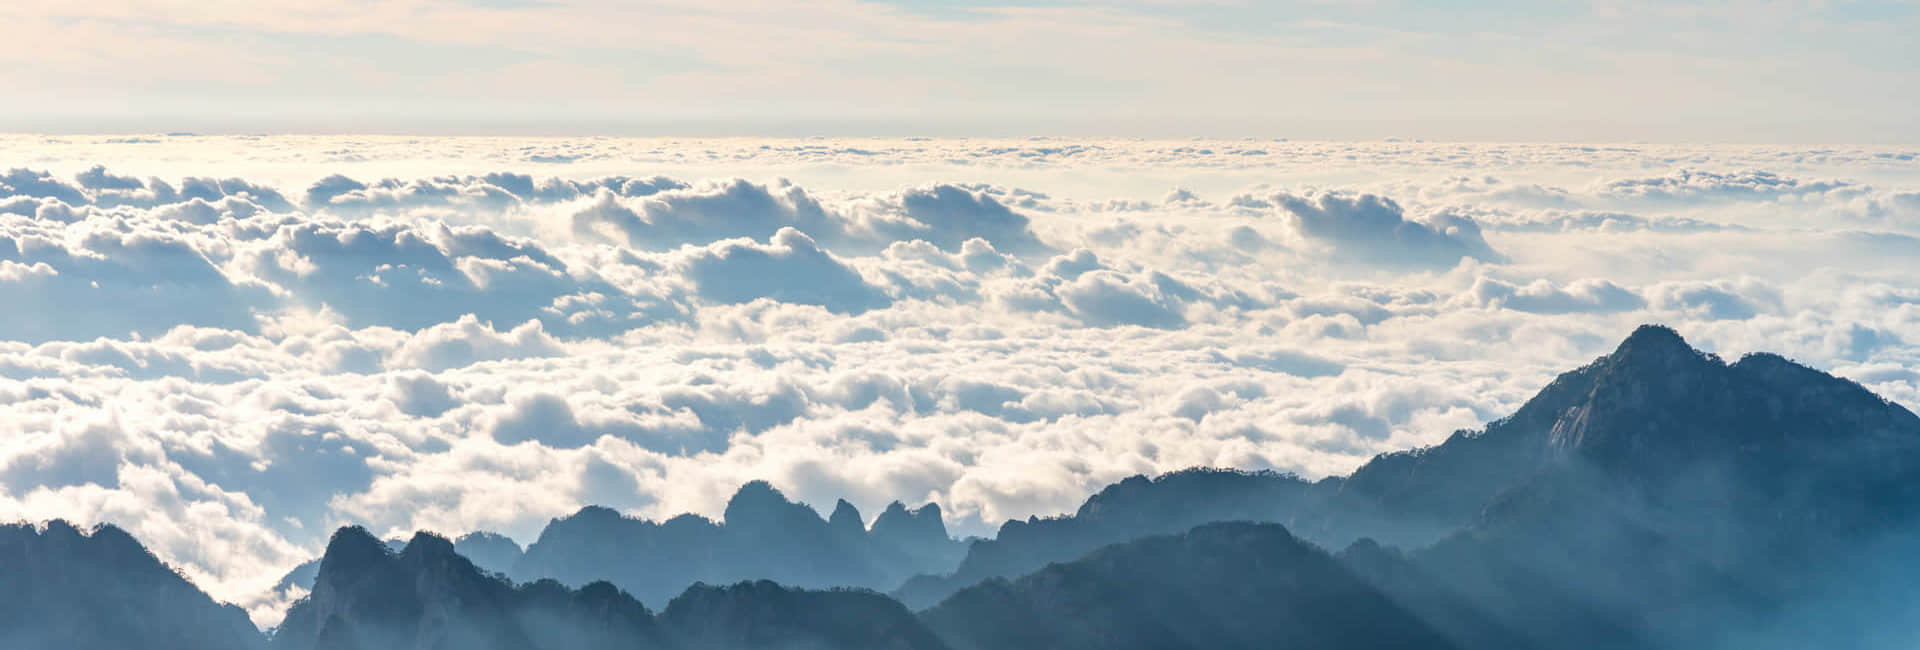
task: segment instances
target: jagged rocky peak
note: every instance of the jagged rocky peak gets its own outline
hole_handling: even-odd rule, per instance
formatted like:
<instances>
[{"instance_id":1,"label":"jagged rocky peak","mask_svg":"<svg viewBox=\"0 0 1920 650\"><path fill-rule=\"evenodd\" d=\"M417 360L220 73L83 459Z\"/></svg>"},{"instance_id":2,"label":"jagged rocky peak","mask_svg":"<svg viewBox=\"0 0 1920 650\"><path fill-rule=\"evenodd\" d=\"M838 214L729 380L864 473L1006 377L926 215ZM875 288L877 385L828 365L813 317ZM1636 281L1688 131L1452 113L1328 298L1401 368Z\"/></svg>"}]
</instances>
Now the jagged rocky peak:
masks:
<instances>
[{"instance_id":1,"label":"jagged rocky peak","mask_svg":"<svg viewBox=\"0 0 1920 650\"><path fill-rule=\"evenodd\" d=\"M410 571L422 574L434 574L443 578L461 581L478 580L484 573L467 558L458 553L453 542L445 537L429 532L422 531L416 533L397 557L400 564Z\"/></svg>"},{"instance_id":2,"label":"jagged rocky peak","mask_svg":"<svg viewBox=\"0 0 1920 650\"><path fill-rule=\"evenodd\" d=\"M829 527L839 534L849 536L858 536L865 533L865 523L857 508L844 499L839 499L828 521Z\"/></svg>"},{"instance_id":3,"label":"jagged rocky peak","mask_svg":"<svg viewBox=\"0 0 1920 650\"><path fill-rule=\"evenodd\" d=\"M378 540L363 528L355 526L336 531L322 557L302 563L287 573L273 589L276 594L287 595L297 588L310 589L315 587L324 558L331 555L335 559L333 569L335 573L361 574L369 567L384 567L387 561L406 547L407 541L398 539ZM503 568L510 566L509 562L499 566Z\"/></svg>"},{"instance_id":4,"label":"jagged rocky peak","mask_svg":"<svg viewBox=\"0 0 1920 650\"><path fill-rule=\"evenodd\" d=\"M1657 324L1644 324L1637 327L1609 356L1618 359L1632 359L1649 362L1670 363L1702 359L1705 355L1691 346L1677 331L1668 326Z\"/></svg>"},{"instance_id":5,"label":"jagged rocky peak","mask_svg":"<svg viewBox=\"0 0 1920 650\"><path fill-rule=\"evenodd\" d=\"M1750 355L1735 365L1696 349L1671 328L1645 324L1631 333L1610 353L1581 368L1560 375L1512 415L1475 432L1460 432L1436 447L1378 455L1347 478L1340 489L1342 516L1315 531L1337 544L1365 534L1399 546L1420 546L1476 517L1497 493L1551 470L1571 464L1621 478L1648 479L1683 476L1707 466L1731 468L1757 476L1803 473L1815 467L1844 468L1855 457L1907 457L1920 437L1920 419L1850 382L1769 354ZM1351 513L1373 513L1366 519Z\"/></svg>"},{"instance_id":6,"label":"jagged rocky peak","mask_svg":"<svg viewBox=\"0 0 1920 650\"><path fill-rule=\"evenodd\" d=\"M1695 349L1670 327L1649 324L1640 326L1609 354L1580 369L1561 376L1526 405L1505 427L1513 434L1533 437L1544 428L1544 438L1535 438L1559 455L1584 454L1602 458L1638 454L1678 442L1675 437L1700 433L1674 420L1684 412L1684 419L1720 421L1732 416L1732 402L1737 398L1732 371L1718 357Z\"/></svg>"},{"instance_id":7,"label":"jagged rocky peak","mask_svg":"<svg viewBox=\"0 0 1920 650\"><path fill-rule=\"evenodd\" d=\"M385 565L392 557L387 545L361 526L349 526L338 529L332 536L322 557L318 575L323 579L330 574L345 572L356 572Z\"/></svg>"},{"instance_id":8,"label":"jagged rocky peak","mask_svg":"<svg viewBox=\"0 0 1920 650\"><path fill-rule=\"evenodd\" d=\"M893 501L876 520L870 532L877 539L922 541L947 539L947 534L939 505L931 502L917 509L909 510L900 501Z\"/></svg>"},{"instance_id":9,"label":"jagged rocky peak","mask_svg":"<svg viewBox=\"0 0 1920 650\"><path fill-rule=\"evenodd\" d=\"M1740 448L1745 455L1785 452L1813 433L1850 438L1895 430L1911 431L1920 423L1912 414L1850 382L1771 354L1752 354L1729 366L1716 356L1695 350L1670 328L1649 325L1640 327L1611 354L1579 372L1590 374L1591 385L1579 399L1563 407L1548 432L1547 442L1555 449L1606 465L1677 466L1692 459L1727 455Z\"/></svg>"},{"instance_id":10,"label":"jagged rocky peak","mask_svg":"<svg viewBox=\"0 0 1920 650\"><path fill-rule=\"evenodd\" d=\"M452 541L442 536L430 532L419 531L409 541L402 554L403 557L411 557L425 559L443 559L457 555Z\"/></svg>"},{"instance_id":11,"label":"jagged rocky peak","mask_svg":"<svg viewBox=\"0 0 1920 650\"><path fill-rule=\"evenodd\" d=\"M1683 397L1702 387L1701 382L1709 380L1709 375L1727 369L1718 357L1696 350L1675 331L1662 325L1642 325L1621 343L1614 352L1601 360L1602 371L1596 392L1609 387L1616 382L1631 390L1628 396L1636 405L1645 403L1647 399Z\"/></svg>"},{"instance_id":12,"label":"jagged rocky peak","mask_svg":"<svg viewBox=\"0 0 1920 650\"><path fill-rule=\"evenodd\" d=\"M469 650L526 650L556 648L654 648L651 615L636 600L603 583L574 591L552 580L516 587L502 577L483 572L458 552L455 543L438 534L417 532L397 554L389 551L364 529L349 527L336 532L322 561L314 592L294 605L273 638L273 650L395 650L457 647Z\"/></svg>"}]
</instances>

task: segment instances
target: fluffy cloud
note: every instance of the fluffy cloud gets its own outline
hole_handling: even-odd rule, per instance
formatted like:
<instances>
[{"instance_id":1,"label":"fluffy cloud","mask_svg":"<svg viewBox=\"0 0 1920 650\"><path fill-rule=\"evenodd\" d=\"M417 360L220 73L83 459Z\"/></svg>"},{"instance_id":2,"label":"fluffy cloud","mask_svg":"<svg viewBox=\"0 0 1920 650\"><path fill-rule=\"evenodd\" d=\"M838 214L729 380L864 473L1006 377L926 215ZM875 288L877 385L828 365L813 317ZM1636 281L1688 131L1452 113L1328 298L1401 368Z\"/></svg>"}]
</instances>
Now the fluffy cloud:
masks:
<instances>
[{"instance_id":1,"label":"fluffy cloud","mask_svg":"<svg viewBox=\"0 0 1920 650\"><path fill-rule=\"evenodd\" d=\"M803 189L785 182L771 187L738 180L659 194L630 205L617 199L612 193L603 193L592 206L572 216L574 234L585 236L600 235L636 248L667 251L685 244L700 244L732 238L761 239L789 226L830 239L846 238L846 223L832 215Z\"/></svg>"},{"instance_id":2,"label":"fluffy cloud","mask_svg":"<svg viewBox=\"0 0 1920 650\"><path fill-rule=\"evenodd\" d=\"M824 250L810 237L793 228L782 228L763 245L747 240L719 242L684 259L684 273L702 298L715 303L734 304L765 298L780 302L820 306L836 313L859 313L888 306L892 301L884 292L867 282L859 273Z\"/></svg>"},{"instance_id":3,"label":"fluffy cloud","mask_svg":"<svg viewBox=\"0 0 1920 650\"><path fill-rule=\"evenodd\" d=\"M177 325L201 325L248 331L255 330L255 313L272 305L271 291L259 283L227 276L208 251L223 244L202 233L169 227L142 227L137 221L115 217L100 217L65 223L19 218L0 224L0 300L11 306L14 315L0 322L0 335L12 340L36 342L59 338L74 339L106 336L155 335Z\"/></svg>"},{"instance_id":4,"label":"fluffy cloud","mask_svg":"<svg viewBox=\"0 0 1920 650\"><path fill-rule=\"evenodd\" d=\"M1281 193L1266 198L1243 201L1248 207L1264 207L1270 203L1285 212L1303 237L1330 245L1338 259L1350 259L1364 265L1415 267L1450 267L1464 259L1500 261L1504 258L1492 249L1483 238L1478 226L1471 218L1444 211L1429 214L1424 220L1409 220L1401 206L1390 198L1369 194L1327 193L1300 195Z\"/></svg>"},{"instance_id":5,"label":"fluffy cloud","mask_svg":"<svg viewBox=\"0 0 1920 650\"><path fill-rule=\"evenodd\" d=\"M1647 300L1637 293L1606 280L1589 279L1577 281L1565 287L1556 286L1548 280L1541 279L1519 286L1493 278L1481 277L1461 296L1473 304L1541 314L1559 314L1589 312L1617 312L1635 310L1647 306Z\"/></svg>"},{"instance_id":6,"label":"fluffy cloud","mask_svg":"<svg viewBox=\"0 0 1920 650\"><path fill-rule=\"evenodd\" d=\"M491 173L482 176L444 177L406 181L390 178L368 184L343 175L335 174L315 182L304 193L305 206L315 212L364 217L379 214L401 214L418 210L473 210L504 212L528 206L568 202L602 193L608 197L643 197L669 190L683 189L685 185L672 179L659 177L641 179L613 176L584 181L550 178L538 181L528 174Z\"/></svg>"},{"instance_id":7,"label":"fluffy cloud","mask_svg":"<svg viewBox=\"0 0 1920 650\"><path fill-rule=\"evenodd\" d=\"M410 337L393 352L389 366L399 368L413 367L436 371L468 366L483 361L551 356L564 353L561 345L545 332L539 320L531 320L506 332L500 332L469 314L454 322L440 324L421 330Z\"/></svg>"},{"instance_id":8,"label":"fluffy cloud","mask_svg":"<svg viewBox=\"0 0 1920 650\"><path fill-rule=\"evenodd\" d=\"M1601 183L1592 188L1592 192L1603 197L1674 201L1749 200L1772 200L1787 196L1826 193L1854 186L1849 182L1835 180L1807 181L1763 170L1745 170L1721 173L1711 171L1681 168L1661 176L1618 179Z\"/></svg>"},{"instance_id":9,"label":"fluffy cloud","mask_svg":"<svg viewBox=\"0 0 1920 650\"><path fill-rule=\"evenodd\" d=\"M1002 252L1021 256L1052 252L1030 229L1030 221L991 196L992 188L969 189L947 184L910 188L897 193L853 196L833 208L785 179L768 186L737 179L658 192L634 201L603 190L591 204L571 216L571 230L576 236L620 243L644 250L665 250L735 238L764 239L785 228L799 229L828 247L869 254L897 242L920 241L947 251L959 251L967 240L980 239Z\"/></svg>"},{"instance_id":10,"label":"fluffy cloud","mask_svg":"<svg viewBox=\"0 0 1920 650\"><path fill-rule=\"evenodd\" d=\"M317 552L331 526L358 521L384 532L496 530L528 541L548 519L596 502L644 516L718 515L735 486L759 478L822 507L843 496L869 512L893 500L940 502L961 534L989 533L1002 519L1066 511L1099 486L1130 474L1212 465L1333 475L1373 454L1430 443L1509 412L1558 372L1584 364L1642 321L1664 321L1723 356L1765 348L1845 374L1902 403L1920 405L1920 352L1920 249L1910 232L1915 158L1866 148L1796 151L1249 142L872 141L826 142L475 140L456 145L376 138L298 142L272 138L158 145L149 163L114 146L0 139L64 171L11 171L0 184L0 410L0 518L119 521L192 577L270 623L285 602L268 591L281 572ZM95 167L103 158L197 177L167 184Z\"/></svg>"}]
</instances>

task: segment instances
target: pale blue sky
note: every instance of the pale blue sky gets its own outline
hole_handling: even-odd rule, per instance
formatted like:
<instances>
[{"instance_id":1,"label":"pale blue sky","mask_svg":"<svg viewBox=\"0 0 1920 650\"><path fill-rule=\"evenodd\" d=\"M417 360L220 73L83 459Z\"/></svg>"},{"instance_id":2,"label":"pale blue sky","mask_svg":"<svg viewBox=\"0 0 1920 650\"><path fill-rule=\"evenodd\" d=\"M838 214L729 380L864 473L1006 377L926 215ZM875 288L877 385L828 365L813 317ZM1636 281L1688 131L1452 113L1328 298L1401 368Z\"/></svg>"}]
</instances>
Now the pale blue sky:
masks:
<instances>
[{"instance_id":1,"label":"pale blue sky","mask_svg":"<svg viewBox=\"0 0 1920 650\"><path fill-rule=\"evenodd\" d=\"M0 108L0 130L768 135L1060 135L1790 142L1919 142L1918 2L1850 2L1237 2L1233 0L1142 0L1120 3L1042 2L663 0L348 0L324 4L286 0L19 0L0 7L0 83L13 99Z\"/></svg>"}]
</instances>

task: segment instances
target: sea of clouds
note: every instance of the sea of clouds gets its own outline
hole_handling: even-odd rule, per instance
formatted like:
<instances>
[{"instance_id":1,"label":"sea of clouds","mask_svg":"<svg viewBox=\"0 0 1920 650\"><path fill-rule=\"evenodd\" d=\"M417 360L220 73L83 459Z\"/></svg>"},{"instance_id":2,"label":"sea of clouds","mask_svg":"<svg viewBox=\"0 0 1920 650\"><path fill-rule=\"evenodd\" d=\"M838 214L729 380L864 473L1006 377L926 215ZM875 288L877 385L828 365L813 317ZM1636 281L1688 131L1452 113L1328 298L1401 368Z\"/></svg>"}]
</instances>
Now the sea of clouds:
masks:
<instances>
[{"instance_id":1,"label":"sea of clouds","mask_svg":"<svg viewBox=\"0 0 1920 650\"><path fill-rule=\"evenodd\" d=\"M1098 487L1127 476L1203 465L1341 475L1376 453L1426 445L1508 413L1554 376L1606 352L1638 322L1662 322L1726 357L1767 349L1851 378L1910 408L1920 404L1920 149L1856 147L1565 146L1254 141L494 139L0 136L0 333L0 519L119 523L217 597L241 603L270 626L285 605L268 589L289 567L316 556L333 526L360 522L379 532L494 530L529 543L549 519L597 503L645 517L718 512L739 484L760 478L819 508L843 496L870 513L891 500L940 502L959 534L988 534L1004 519L1067 512Z\"/></svg>"}]
</instances>

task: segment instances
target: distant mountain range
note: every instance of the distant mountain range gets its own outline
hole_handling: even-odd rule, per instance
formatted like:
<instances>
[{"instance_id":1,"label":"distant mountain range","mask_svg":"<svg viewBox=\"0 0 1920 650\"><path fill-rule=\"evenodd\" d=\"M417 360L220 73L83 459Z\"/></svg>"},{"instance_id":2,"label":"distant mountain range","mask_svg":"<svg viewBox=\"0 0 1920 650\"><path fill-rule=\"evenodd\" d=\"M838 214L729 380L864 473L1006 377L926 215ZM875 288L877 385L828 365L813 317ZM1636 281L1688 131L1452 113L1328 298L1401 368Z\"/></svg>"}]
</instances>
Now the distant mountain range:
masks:
<instances>
[{"instance_id":1,"label":"distant mountain range","mask_svg":"<svg viewBox=\"0 0 1920 650\"><path fill-rule=\"evenodd\" d=\"M1909 648L1920 642L1920 570L1920 418L1852 383L1765 353L1729 363L1691 348L1671 329L1647 325L1593 364L1562 375L1511 416L1432 447L1378 456L1348 476L1309 482L1289 475L1201 469L1125 480L1098 492L1072 515L1007 522L995 537L965 545L948 538L938 507L891 506L869 528L844 500L827 519L756 481L735 494L721 523L686 515L655 524L594 507L555 521L524 552L508 539L476 533L454 541L424 533L399 546L352 527L336 533L323 558L288 583L312 588L270 636L255 635L238 609L214 603L111 526L85 535L62 523L0 529L0 647L167 647L395 650L421 648L1359 648Z\"/></svg>"},{"instance_id":2,"label":"distant mountain range","mask_svg":"<svg viewBox=\"0 0 1920 650\"><path fill-rule=\"evenodd\" d=\"M550 579L575 587L604 580L658 607L696 583L719 584L765 580L796 587L888 589L921 572L950 570L965 552L967 545L948 536L939 506L931 503L912 510L897 501L889 505L868 528L856 507L841 499L830 517L822 519L811 507L790 501L768 483L757 481L742 486L730 500L721 523L693 515L682 515L660 523L631 518L605 507L589 506L569 516L551 521L534 543L523 549L510 538L487 532L466 533L452 542L456 551L485 572L501 574L521 583ZM275 589L285 595L312 588L320 562L317 558L290 571ZM407 543L395 538L384 543L398 553Z\"/></svg>"},{"instance_id":3,"label":"distant mountain range","mask_svg":"<svg viewBox=\"0 0 1920 650\"><path fill-rule=\"evenodd\" d=\"M892 588L913 574L952 568L966 547L948 536L940 508L932 503L911 511L898 501L888 506L868 529L856 508L842 499L828 519L823 519L809 506L789 501L768 483L758 481L746 484L730 498L722 523L687 514L659 523L628 518L607 508L588 507L566 518L554 520L511 566L500 568L516 580L527 581L548 578L575 585L606 579L650 603L664 603L694 583L722 584L765 579L792 586L816 588L837 587Z\"/></svg>"},{"instance_id":4,"label":"distant mountain range","mask_svg":"<svg viewBox=\"0 0 1920 650\"><path fill-rule=\"evenodd\" d=\"M903 605L872 592L792 590L767 581L741 583L732 587L694 586L674 600L657 616L632 596L601 580L573 590L549 579L517 585L483 571L455 551L453 541L420 532L397 553L362 529L345 528L335 534L319 566L311 595L295 604L271 638L271 650L299 650L433 648L488 650L655 648L892 648L911 650L945 648Z\"/></svg>"}]
</instances>

